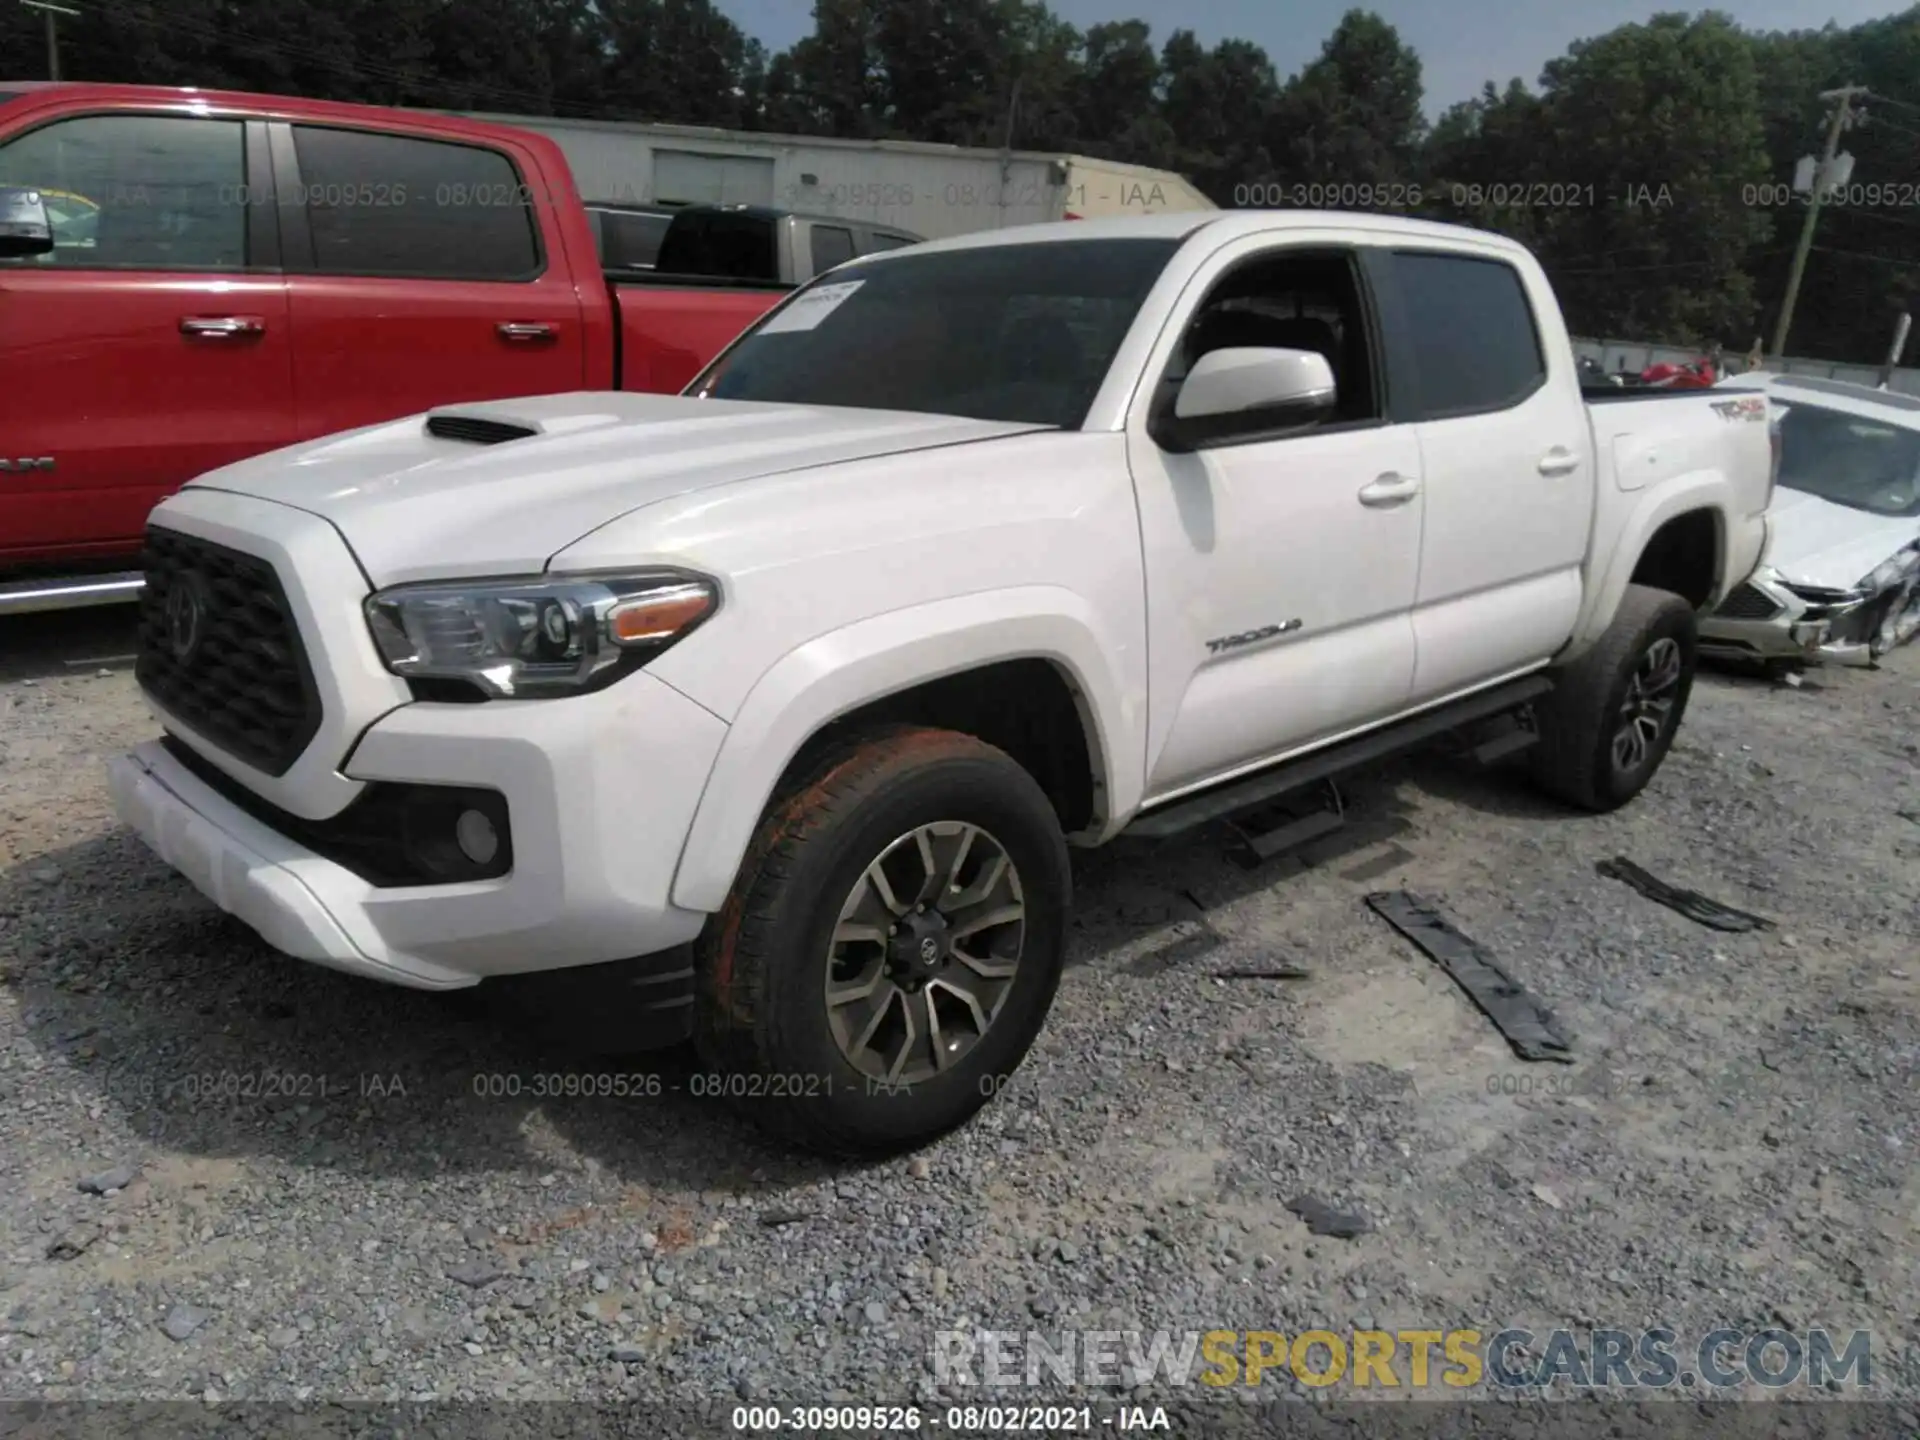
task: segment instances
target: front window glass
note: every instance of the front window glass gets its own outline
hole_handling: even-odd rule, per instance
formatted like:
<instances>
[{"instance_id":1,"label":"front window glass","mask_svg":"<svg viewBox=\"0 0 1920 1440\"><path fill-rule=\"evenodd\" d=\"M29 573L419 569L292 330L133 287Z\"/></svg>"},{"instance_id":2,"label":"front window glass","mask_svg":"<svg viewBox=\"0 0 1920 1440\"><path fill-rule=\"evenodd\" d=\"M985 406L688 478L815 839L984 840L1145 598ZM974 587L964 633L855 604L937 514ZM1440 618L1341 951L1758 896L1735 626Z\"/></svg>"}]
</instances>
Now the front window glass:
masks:
<instances>
[{"instance_id":1,"label":"front window glass","mask_svg":"<svg viewBox=\"0 0 1920 1440\"><path fill-rule=\"evenodd\" d=\"M888 409L1075 428L1079 427L1146 295L1180 242L1170 238L1027 243L920 253L854 263L809 286L764 319L690 387L687 393L715 398Z\"/></svg>"}]
</instances>

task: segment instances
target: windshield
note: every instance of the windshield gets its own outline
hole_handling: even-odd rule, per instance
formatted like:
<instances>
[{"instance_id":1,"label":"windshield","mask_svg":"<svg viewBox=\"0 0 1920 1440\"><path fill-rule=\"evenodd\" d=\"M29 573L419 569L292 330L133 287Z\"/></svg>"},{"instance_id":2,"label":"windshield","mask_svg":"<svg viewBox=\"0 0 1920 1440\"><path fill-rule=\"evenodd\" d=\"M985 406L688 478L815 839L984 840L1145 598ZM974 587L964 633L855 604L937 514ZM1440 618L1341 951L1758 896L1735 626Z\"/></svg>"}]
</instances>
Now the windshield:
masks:
<instances>
[{"instance_id":1,"label":"windshield","mask_svg":"<svg viewBox=\"0 0 1920 1440\"><path fill-rule=\"evenodd\" d=\"M1848 507L1890 517L1920 517L1920 432L1870 418L1797 403L1786 410L1781 422L1780 485Z\"/></svg>"},{"instance_id":2,"label":"windshield","mask_svg":"<svg viewBox=\"0 0 1920 1440\"><path fill-rule=\"evenodd\" d=\"M899 253L886 260L841 266L772 313L689 387L687 393L715 398L902 410L1067 428L1082 424L1109 366L1149 289L1180 242L1175 239L1121 239L998 245L923 254Z\"/></svg>"}]
</instances>

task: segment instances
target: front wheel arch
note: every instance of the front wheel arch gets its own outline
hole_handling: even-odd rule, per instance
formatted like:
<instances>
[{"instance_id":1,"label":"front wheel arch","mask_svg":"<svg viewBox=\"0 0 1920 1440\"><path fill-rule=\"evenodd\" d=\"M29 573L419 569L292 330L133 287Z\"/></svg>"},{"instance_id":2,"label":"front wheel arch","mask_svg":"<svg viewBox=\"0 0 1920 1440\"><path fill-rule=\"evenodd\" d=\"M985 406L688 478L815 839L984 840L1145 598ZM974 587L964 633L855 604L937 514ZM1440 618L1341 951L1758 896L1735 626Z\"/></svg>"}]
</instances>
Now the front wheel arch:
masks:
<instances>
[{"instance_id":1,"label":"front wheel arch","mask_svg":"<svg viewBox=\"0 0 1920 1440\"><path fill-rule=\"evenodd\" d=\"M1053 587L1028 587L946 600L878 616L797 647L763 675L733 718L682 849L672 888L672 902L683 909L713 913L725 902L764 808L786 772L837 722L923 689L1014 663L1044 663L1070 694L1085 750L1090 800L1089 838L1104 838L1114 816L1129 814L1140 803L1143 775L1140 767L1121 763L1120 756L1140 753L1109 657L1127 652L1080 597ZM915 723L953 726L950 718L912 714Z\"/></svg>"}]
</instances>

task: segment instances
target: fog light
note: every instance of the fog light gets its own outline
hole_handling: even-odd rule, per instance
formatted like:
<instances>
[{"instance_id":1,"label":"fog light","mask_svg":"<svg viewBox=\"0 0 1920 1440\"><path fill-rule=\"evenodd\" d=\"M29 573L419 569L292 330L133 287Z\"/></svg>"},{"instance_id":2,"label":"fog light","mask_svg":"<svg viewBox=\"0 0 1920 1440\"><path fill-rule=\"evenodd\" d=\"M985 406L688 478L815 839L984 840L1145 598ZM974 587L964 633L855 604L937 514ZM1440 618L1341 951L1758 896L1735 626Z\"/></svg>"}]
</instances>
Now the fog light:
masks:
<instances>
[{"instance_id":1,"label":"fog light","mask_svg":"<svg viewBox=\"0 0 1920 1440\"><path fill-rule=\"evenodd\" d=\"M459 815L455 825L455 839L463 855L477 866L487 866L494 860L499 848L499 837L496 827L490 818L477 809L466 809Z\"/></svg>"}]
</instances>

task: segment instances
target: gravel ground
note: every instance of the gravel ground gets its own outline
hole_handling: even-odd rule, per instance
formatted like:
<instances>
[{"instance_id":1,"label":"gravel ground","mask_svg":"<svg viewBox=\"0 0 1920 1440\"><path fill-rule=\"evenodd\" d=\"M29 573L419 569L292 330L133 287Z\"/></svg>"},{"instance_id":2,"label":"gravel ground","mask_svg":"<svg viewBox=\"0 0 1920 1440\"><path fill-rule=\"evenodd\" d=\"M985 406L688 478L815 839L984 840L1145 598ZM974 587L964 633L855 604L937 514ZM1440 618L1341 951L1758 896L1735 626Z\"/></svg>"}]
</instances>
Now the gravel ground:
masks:
<instances>
[{"instance_id":1,"label":"gravel ground","mask_svg":"<svg viewBox=\"0 0 1920 1440\"><path fill-rule=\"evenodd\" d=\"M92 614L0 628L0 1399L721 1400L937 1400L930 1360L934 1328L1248 1329L1649 1326L1872 1330L1877 1389L1920 1409L1920 1177L1920 731L1920 646L1877 673L1829 672L1798 688L1706 675L1676 749L1647 796L1611 818L1569 817L1511 779L1428 758L1354 788L1350 829L1311 853L1241 870L1219 837L1085 858L1072 963L1043 1041L1007 1091L963 1132L910 1160L846 1169L781 1152L718 1103L671 1090L691 1064L678 1054L607 1063L560 1051L475 999L394 991L281 959L170 873L111 818L102 760L154 732L126 668L124 622ZM1522 1064L1442 972L1364 907L1367 891L1403 887L1429 895L1567 1023L1579 1058L1572 1067ZM1780 923L1756 935L1711 932L1594 872L1613 854ZM661 1077L656 1098L532 1098L536 1075L564 1069ZM1365 1213L1373 1229L1353 1241L1312 1236L1283 1206L1304 1192ZM1223 979L1221 970L1304 966L1306 980ZM520 1096L477 1095L475 1076L516 1076Z\"/></svg>"}]
</instances>

